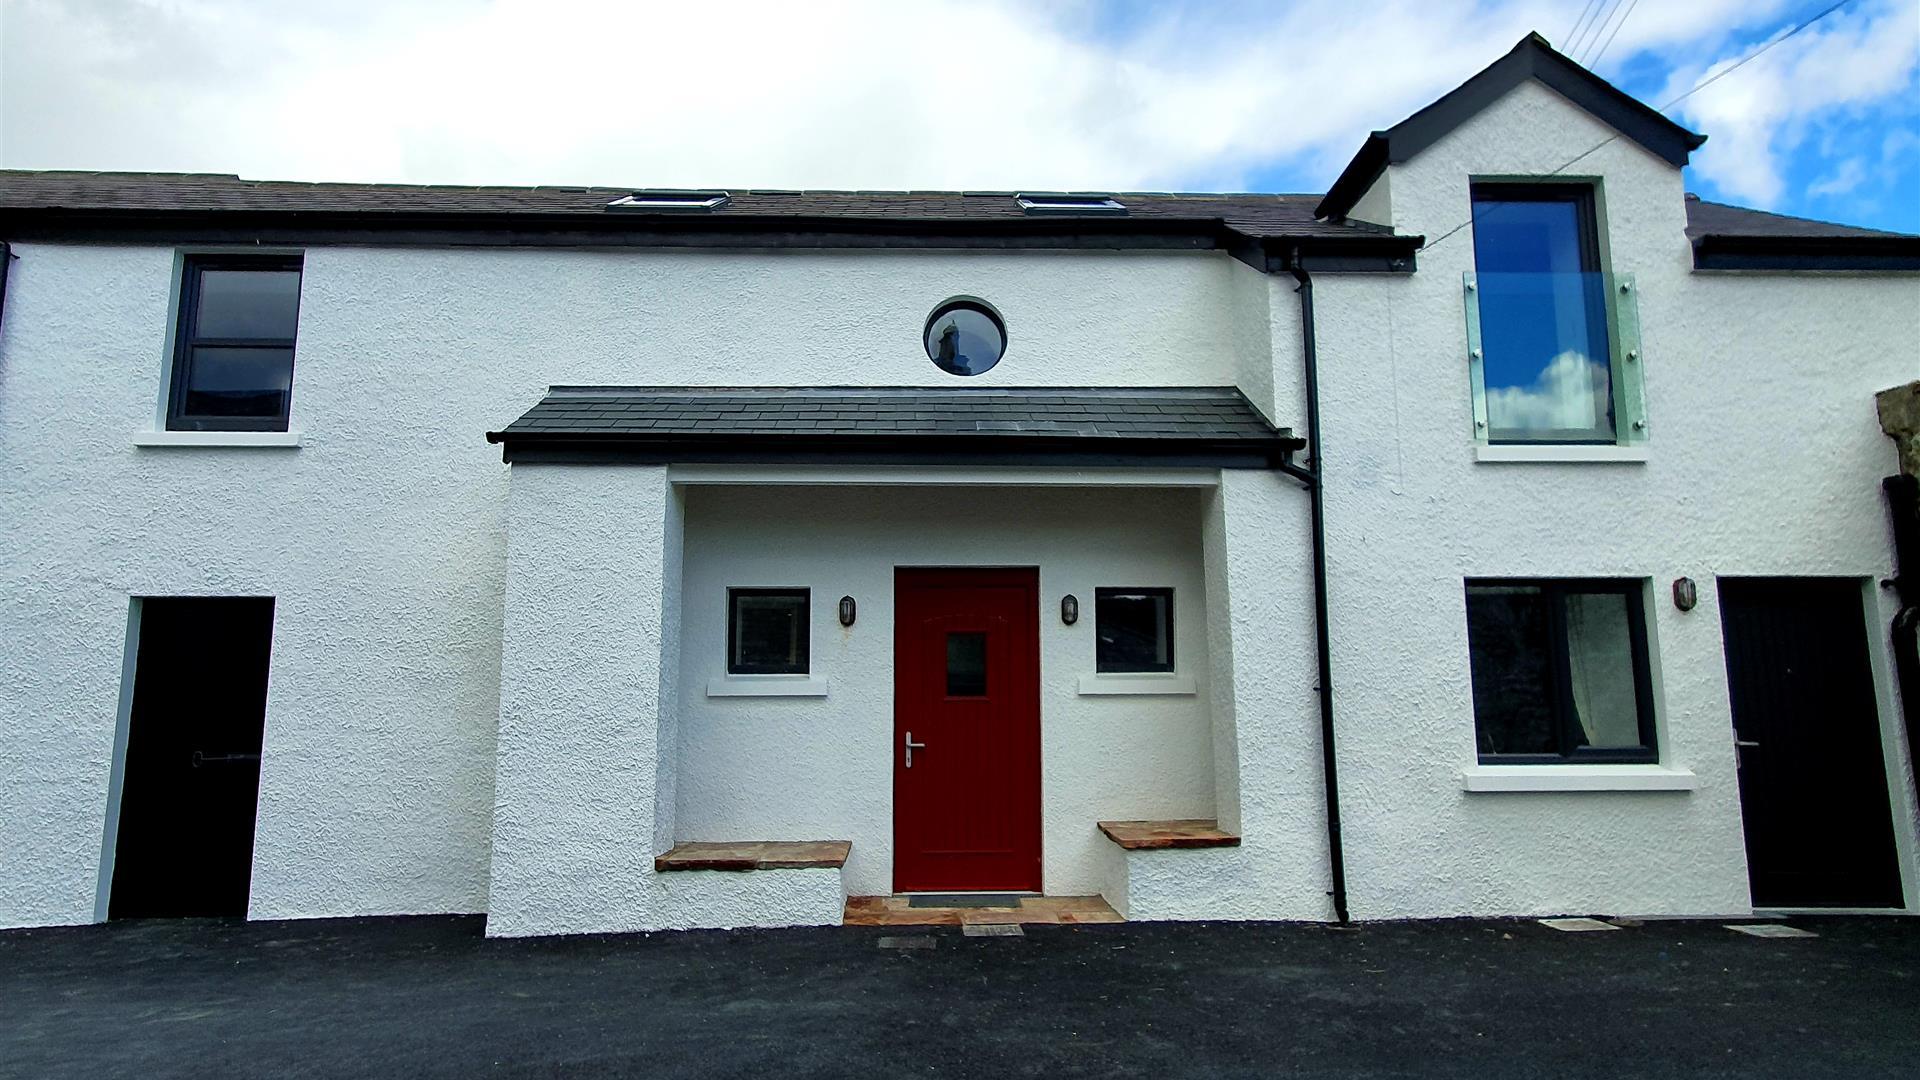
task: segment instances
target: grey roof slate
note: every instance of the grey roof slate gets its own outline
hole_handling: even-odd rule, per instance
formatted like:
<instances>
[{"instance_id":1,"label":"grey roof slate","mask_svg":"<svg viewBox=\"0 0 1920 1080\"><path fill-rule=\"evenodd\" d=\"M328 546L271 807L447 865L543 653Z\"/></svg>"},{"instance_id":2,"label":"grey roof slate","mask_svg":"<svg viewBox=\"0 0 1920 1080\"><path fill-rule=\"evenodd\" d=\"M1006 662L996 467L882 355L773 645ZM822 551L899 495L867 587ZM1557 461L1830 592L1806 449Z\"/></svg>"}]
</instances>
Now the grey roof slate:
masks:
<instances>
[{"instance_id":1,"label":"grey roof slate","mask_svg":"<svg viewBox=\"0 0 1920 1080\"><path fill-rule=\"evenodd\" d=\"M1790 216L1709 201L1688 194L1686 205L1688 222L1687 235L1695 239L1705 235L1742 237L1789 238L1901 237L1909 235Z\"/></svg>"},{"instance_id":2,"label":"grey roof slate","mask_svg":"<svg viewBox=\"0 0 1920 1080\"><path fill-rule=\"evenodd\" d=\"M193 174L0 170L0 209L135 212L288 212L328 214L592 216L610 221L649 215L608 213L607 203L636 191L632 188L548 186L527 187L322 183L247 180L231 174ZM730 189L731 199L724 207L707 213L664 215L682 223L768 217L858 221L969 223L1033 221L1018 205L1013 191L793 191ZM1254 237L1350 236L1372 230L1346 223L1315 220L1313 209L1320 196L1305 194L1114 193L1127 208L1127 218L1169 221L1217 222Z\"/></svg>"},{"instance_id":3,"label":"grey roof slate","mask_svg":"<svg viewBox=\"0 0 1920 1080\"><path fill-rule=\"evenodd\" d=\"M1288 431L1271 426L1237 388L1225 387L1077 388L700 388L554 386L544 399L501 431L487 434L491 442L543 436L601 439L637 438L806 436L819 438L918 437L989 439L1010 437L1069 440L1191 440L1215 442L1295 442Z\"/></svg>"},{"instance_id":4,"label":"grey roof slate","mask_svg":"<svg viewBox=\"0 0 1920 1080\"><path fill-rule=\"evenodd\" d=\"M0 210L41 210L179 213L224 212L294 212L306 214L483 215L527 215L539 218L586 215L613 217L604 207L633 188L545 186L529 187L319 183L245 180L231 174L205 174L0 170ZM735 189L727 206L707 214L673 214L679 221L775 217L825 220L972 223L1027 220L1010 192L904 191L780 191ZM1133 218L1167 221L1215 221L1252 237L1350 237L1370 228L1313 217L1319 194L1116 193ZM1731 206L1688 197L1688 236L1845 237L1902 235Z\"/></svg>"}]
</instances>

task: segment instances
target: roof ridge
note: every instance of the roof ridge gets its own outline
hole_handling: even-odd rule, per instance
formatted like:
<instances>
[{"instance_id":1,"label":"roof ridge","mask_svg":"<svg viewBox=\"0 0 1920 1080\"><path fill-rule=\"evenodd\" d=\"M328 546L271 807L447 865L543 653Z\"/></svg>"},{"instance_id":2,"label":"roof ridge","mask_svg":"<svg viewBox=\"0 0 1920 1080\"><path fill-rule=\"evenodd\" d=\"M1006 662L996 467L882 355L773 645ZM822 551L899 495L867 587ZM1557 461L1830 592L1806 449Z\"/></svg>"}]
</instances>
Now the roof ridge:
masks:
<instances>
[{"instance_id":1,"label":"roof ridge","mask_svg":"<svg viewBox=\"0 0 1920 1080\"><path fill-rule=\"evenodd\" d=\"M881 188L785 187L715 184L684 188L662 185L542 183L527 184L485 183L466 184L436 181L381 181L241 176L231 172L0 168L0 177L69 177L145 179L222 180L255 187L274 185L374 190L500 191L505 192L559 191L589 193L664 190L725 190L735 195L856 196L928 196L974 198L1013 198L1021 194L1100 194L1122 197L1203 200L1253 199L1319 199L1323 193L1301 192L1130 190L1107 188L1056 189L1040 187L1000 189L950 188Z\"/></svg>"}]
</instances>

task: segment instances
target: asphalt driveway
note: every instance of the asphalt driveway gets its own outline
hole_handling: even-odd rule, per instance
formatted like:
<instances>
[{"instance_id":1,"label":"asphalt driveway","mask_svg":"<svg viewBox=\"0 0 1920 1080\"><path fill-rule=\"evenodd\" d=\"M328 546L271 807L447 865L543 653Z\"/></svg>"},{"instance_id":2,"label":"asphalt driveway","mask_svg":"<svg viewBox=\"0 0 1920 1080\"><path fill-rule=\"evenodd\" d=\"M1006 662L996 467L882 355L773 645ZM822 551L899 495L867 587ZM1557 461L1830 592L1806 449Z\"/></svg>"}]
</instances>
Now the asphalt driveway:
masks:
<instances>
[{"instance_id":1,"label":"asphalt driveway","mask_svg":"<svg viewBox=\"0 0 1920 1080\"><path fill-rule=\"evenodd\" d=\"M1148 924L1028 927L1024 938L966 938L957 930L845 928L488 941L477 917L268 922L152 922L0 933L0 1077L824 1076L903 1077L1237 1076L1382 1077L1879 1077L1920 1075L1920 920L1887 918L1794 919L1818 938L1764 941L1708 923L1657 922L1612 932L1560 933L1531 922L1394 923L1348 929L1278 924Z\"/></svg>"}]
</instances>

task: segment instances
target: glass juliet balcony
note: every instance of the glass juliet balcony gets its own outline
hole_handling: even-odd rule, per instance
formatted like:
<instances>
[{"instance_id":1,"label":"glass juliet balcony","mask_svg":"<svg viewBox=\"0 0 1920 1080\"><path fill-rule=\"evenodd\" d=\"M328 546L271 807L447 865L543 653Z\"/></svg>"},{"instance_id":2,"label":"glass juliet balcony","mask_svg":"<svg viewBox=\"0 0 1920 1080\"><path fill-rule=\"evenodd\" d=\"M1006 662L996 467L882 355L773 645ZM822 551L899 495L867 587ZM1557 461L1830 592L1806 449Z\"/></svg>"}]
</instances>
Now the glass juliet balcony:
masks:
<instances>
[{"instance_id":1,"label":"glass juliet balcony","mask_svg":"<svg viewBox=\"0 0 1920 1080\"><path fill-rule=\"evenodd\" d=\"M1577 272L1467 273L1463 276L1475 439L1484 443L1632 445L1646 441L1646 424L1641 384L1641 354L1636 287L1631 275Z\"/></svg>"}]
</instances>

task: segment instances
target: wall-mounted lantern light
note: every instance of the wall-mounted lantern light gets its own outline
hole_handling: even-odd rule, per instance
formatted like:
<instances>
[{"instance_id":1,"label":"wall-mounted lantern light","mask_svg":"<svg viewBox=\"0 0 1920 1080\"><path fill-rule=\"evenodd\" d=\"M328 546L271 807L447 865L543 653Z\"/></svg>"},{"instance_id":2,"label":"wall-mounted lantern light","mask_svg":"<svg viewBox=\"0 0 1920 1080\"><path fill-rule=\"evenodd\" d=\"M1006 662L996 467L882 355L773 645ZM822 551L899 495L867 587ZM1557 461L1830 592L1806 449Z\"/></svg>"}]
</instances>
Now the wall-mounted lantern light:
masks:
<instances>
[{"instance_id":1,"label":"wall-mounted lantern light","mask_svg":"<svg viewBox=\"0 0 1920 1080\"><path fill-rule=\"evenodd\" d=\"M838 616L841 626L846 627L854 624L856 616L856 602L851 596L843 596L840 600L838 606Z\"/></svg>"},{"instance_id":2,"label":"wall-mounted lantern light","mask_svg":"<svg viewBox=\"0 0 1920 1080\"><path fill-rule=\"evenodd\" d=\"M1077 622L1079 615L1079 606L1077 598L1071 594L1066 594L1061 601L1061 618L1063 623L1067 625L1073 625Z\"/></svg>"},{"instance_id":3,"label":"wall-mounted lantern light","mask_svg":"<svg viewBox=\"0 0 1920 1080\"><path fill-rule=\"evenodd\" d=\"M1681 611L1685 612L1693 610L1697 604L1698 598L1696 584L1691 578L1681 577L1674 580L1672 584L1672 593L1675 606Z\"/></svg>"}]
</instances>

